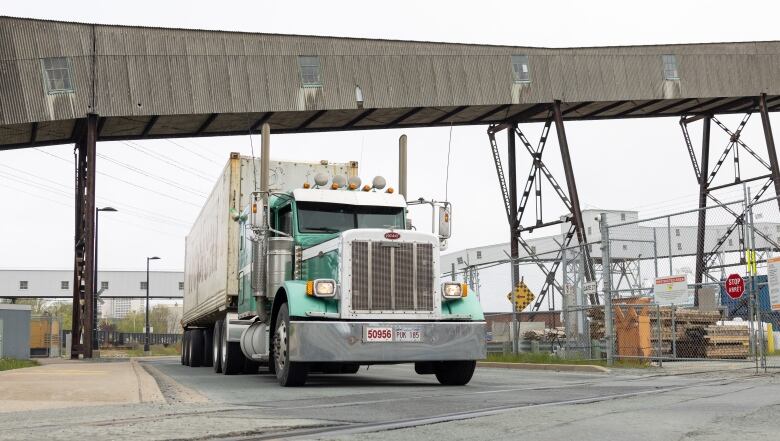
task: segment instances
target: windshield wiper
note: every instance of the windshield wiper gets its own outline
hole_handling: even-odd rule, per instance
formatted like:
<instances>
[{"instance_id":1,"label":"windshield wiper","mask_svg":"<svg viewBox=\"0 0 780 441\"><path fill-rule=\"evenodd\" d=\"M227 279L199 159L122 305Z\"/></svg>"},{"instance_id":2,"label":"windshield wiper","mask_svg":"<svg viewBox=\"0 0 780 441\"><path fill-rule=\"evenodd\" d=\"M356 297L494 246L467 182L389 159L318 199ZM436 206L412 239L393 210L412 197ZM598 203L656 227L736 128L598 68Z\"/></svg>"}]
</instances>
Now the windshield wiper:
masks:
<instances>
[{"instance_id":1,"label":"windshield wiper","mask_svg":"<svg viewBox=\"0 0 780 441\"><path fill-rule=\"evenodd\" d=\"M314 231L332 233L338 233L341 231L336 229L324 227L307 227L306 230L309 231Z\"/></svg>"}]
</instances>

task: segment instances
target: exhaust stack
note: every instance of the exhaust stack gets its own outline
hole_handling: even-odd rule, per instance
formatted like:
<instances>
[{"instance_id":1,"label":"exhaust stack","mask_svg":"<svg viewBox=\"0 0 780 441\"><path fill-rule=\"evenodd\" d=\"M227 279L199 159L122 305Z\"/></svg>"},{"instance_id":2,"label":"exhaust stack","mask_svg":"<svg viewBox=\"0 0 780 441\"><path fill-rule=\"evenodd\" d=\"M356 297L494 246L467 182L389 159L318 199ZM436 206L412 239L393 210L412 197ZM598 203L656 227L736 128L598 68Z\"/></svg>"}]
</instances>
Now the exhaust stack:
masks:
<instances>
[{"instance_id":1,"label":"exhaust stack","mask_svg":"<svg viewBox=\"0 0 780 441\"><path fill-rule=\"evenodd\" d=\"M266 305L268 294L267 288L268 278L267 264L268 260L267 255L269 231L270 226L268 216L270 157L270 127L268 123L262 124L260 170L260 203L257 209L261 211L260 237L253 242L253 288L253 294L255 298L258 317L260 322L268 323L269 315Z\"/></svg>"},{"instance_id":2,"label":"exhaust stack","mask_svg":"<svg viewBox=\"0 0 780 441\"><path fill-rule=\"evenodd\" d=\"M399 193L403 196L406 201L407 198L407 172L408 168L407 157L407 137L405 134L400 136L399 141Z\"/></svg>"}]
</instances>

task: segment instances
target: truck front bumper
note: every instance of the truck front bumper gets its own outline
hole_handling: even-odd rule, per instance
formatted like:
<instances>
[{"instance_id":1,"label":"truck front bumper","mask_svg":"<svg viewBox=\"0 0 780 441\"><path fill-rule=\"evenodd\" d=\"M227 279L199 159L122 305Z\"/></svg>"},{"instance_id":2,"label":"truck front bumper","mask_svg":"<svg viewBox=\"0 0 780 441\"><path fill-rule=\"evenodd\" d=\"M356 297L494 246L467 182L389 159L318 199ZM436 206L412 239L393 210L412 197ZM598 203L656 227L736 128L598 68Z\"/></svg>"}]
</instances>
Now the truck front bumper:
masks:
<instances>
[{"instance_id":1,"label":"truck front bumper","mask_svg":"<svg viewBox=\"0 0 780 441\"><path fill-rule=\"evenodd\" d=\"M477 360L486 358L485 322L348 322L326 321L292 321L290 325L289 342L290 361L306 362L404 362L458 360ZM412 342L404 341L370 342L365 341L365 329L369 326L391 327L395 329L412 329L419 330L422 336L420 341Z\"/></svg>"}]
</instances>

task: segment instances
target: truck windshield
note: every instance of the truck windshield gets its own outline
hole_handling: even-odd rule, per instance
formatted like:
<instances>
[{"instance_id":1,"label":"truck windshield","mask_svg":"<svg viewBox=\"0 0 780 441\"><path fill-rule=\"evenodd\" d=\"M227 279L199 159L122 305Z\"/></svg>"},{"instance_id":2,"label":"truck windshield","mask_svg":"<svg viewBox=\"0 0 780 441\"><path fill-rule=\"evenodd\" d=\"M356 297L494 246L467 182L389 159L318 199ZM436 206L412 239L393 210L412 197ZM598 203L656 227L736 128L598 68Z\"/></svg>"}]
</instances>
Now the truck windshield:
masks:
<instances>
[{"instance_id":1,"label":"truck windshield","mask_svg":"<svg viewBox=\"0 0 780 441\"><path fill-rule=\"evenodd\" d=\"M298 228L301 233L335 233L357 228L404 228L404 207L364 206L328 203L306 202L299 202L297 206L298 214Z\"/></svg>"}]
</instances>

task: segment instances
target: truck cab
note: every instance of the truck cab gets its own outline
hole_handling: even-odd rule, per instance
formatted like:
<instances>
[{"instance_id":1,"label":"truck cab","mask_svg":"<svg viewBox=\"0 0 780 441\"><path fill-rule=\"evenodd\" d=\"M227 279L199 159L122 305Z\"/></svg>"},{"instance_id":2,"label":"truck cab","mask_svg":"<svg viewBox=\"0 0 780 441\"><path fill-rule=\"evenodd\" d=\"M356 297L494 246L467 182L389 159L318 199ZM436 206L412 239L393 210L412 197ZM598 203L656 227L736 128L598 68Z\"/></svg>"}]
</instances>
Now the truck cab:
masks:
<instances>
[{"instance_id":1,"label":"truck cab","mask_svg":"<svg viewBox=\"0 0 780 441\"><path fill-rule=\"evenodd\" d=\"M257 360L266 361L277 371L287 370L288 383L302 383L308 371L319 367L358 366L362 364L414 362L418 373L435 374L444 384L463 384L469 380L476 360L485 357L484 317L476 295L468 292L466 285L440 281L439 261L440 239L437 235L406 229L407 204L404 196L374 188L353 189L332 186L321 188L300 188L269 197L267 214L272 236L267 243L277 240L286 243L277 254L269 254L264 274L278 282L266 280L267 291L265 297L258 297L252 287L261 271L253 271L258 255L252 252L253 235L251 207L239 218L241 235L238 319L254 320L262 309L270 312L267 347L269 355L266 360L261 354L244 354Z\"/></svg>"}]
</instances>

